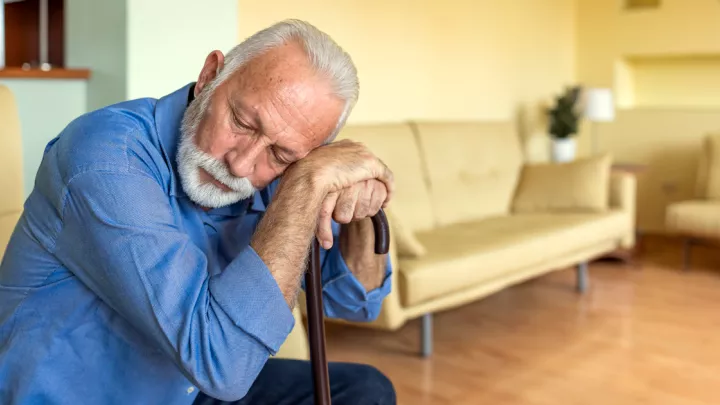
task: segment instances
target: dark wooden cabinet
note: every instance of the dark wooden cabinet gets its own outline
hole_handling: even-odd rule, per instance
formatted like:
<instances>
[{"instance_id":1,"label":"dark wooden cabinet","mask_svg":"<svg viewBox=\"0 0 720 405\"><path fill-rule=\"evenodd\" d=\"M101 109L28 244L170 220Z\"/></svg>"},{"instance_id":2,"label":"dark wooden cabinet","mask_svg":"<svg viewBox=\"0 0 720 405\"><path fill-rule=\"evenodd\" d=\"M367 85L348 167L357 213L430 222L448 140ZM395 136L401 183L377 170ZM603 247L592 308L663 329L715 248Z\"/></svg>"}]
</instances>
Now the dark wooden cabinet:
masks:
<instances>
[{"instance_id":1,"label":"dark wooden cabinet","mask_svg":"<svg viewBox=\"0 0 720 405\"><path fill-rule=\"evenodd\" d=\"M20 67L28 63L34 68L39 67L41 63L41 0L5 0L5 67ZM56 68L64 67L64 0L45 0L47 4L47 62Z\"/></svg>"}]
</instances>

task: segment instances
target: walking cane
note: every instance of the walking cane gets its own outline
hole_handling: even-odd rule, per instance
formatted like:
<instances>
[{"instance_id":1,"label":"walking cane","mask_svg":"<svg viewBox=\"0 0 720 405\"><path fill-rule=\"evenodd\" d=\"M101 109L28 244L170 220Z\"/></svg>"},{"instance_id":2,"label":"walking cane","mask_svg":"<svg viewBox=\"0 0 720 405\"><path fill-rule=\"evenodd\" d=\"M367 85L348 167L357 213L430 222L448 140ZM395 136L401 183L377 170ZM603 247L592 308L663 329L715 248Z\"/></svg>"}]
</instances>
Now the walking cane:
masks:
<instances>
[{"instance_id":1,"label":"walking cane","mask_svg":"<svg viewBox=\"0 0 720 405\"><path fill-rule=\"evenodd\" d=\"M310 352L314 389L315 405L331 405L329 378L326 354L325 335L323 318L322 287L319 242L314 239L309 258L308 270L305 276L308 323L310 346ZM389 249L389 233L388 224L384 213L381 209L372 219L375 238L374 250L376 254L386 254Z\"/></svg>"}]
</instances>

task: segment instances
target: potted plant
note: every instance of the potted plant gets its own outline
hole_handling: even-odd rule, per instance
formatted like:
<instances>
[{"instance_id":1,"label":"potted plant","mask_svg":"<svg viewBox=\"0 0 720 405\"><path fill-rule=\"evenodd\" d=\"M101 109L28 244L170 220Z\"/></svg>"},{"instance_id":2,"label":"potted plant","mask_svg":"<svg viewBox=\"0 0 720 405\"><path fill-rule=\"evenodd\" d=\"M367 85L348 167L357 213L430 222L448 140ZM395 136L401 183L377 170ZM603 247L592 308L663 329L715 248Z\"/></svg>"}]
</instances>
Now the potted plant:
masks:
<instances>
[{"instance_id":1,"label":"potted plant","mask_svg":"<svg viewBox=\"0 0 720 405\"><path fill-rule=\"evenodd\" d=\"M578 130L579 121L582 114L582 110L579 105L581 90L581 86L573 86L566 89L564 93L556 97L556 102L554 106L548 110L549 133L551 138L551 154L553 162L564 162L574 160L576 153L576 137Z\"/></svg>"}]
</instances>

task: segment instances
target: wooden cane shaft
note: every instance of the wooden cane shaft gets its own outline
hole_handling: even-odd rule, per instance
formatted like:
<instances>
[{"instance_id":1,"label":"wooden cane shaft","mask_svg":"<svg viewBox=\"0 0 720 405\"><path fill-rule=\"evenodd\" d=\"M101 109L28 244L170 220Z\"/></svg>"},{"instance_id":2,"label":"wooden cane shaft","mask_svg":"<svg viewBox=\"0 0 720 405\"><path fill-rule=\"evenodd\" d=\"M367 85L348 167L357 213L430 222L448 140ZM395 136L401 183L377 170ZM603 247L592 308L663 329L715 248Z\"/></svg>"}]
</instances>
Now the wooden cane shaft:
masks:
<instances>
[{"instance_id":1,"label":"wooden cane shaft","mask_svg":"<svg viewBox=\"0 0 720 405\"><path fill-rule=\"evenodd\" d=\"M313 376L314 392L315 405L330 405L329 377L327 365L324 324L323 318L322 288L319 244L315 238L309 257L308 270L305 275L307 308L311 363Z\"/></svg>"},{"instance_id":2,"label":"wooden cane shaft","mask_svg":"<svg viewBox=\"0 0 720 405\"><path fill-rule=\"evenodd\" d=\"M322 288L320 256L320 247L316 238L312 245L307 265L307 271L305 275L307 311L311 363L313 378L315 405L331 405L330 386L326 353ZM389 250L389 227L384 213L381 209L372 219L375 236L375 244L374 249L376 254L386 254Z\"/></svg>"}]
</instances>

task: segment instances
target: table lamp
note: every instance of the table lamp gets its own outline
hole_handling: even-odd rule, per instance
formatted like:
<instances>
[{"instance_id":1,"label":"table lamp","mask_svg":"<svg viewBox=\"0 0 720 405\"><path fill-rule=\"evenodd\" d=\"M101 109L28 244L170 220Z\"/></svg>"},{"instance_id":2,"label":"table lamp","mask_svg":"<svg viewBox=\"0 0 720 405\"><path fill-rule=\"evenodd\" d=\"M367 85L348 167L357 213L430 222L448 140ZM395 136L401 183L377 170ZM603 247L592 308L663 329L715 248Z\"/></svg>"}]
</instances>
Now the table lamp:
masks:
<instances>
[{"instance_id":1,"label":"table lamp","mask_svg":"<svg viewBox=\"0 0 720 405\"><path fill-rule=\"evenodd\" d=\"M585 99L586 97L585 117L593 123L591 128L592 134L592 151L594 155L598 152L597 127L597 122L606 122L613 121L615 117L615 113L612 90L604 88L591 88L586 91Z\"/></svg>"}]
</instances>

